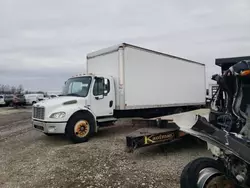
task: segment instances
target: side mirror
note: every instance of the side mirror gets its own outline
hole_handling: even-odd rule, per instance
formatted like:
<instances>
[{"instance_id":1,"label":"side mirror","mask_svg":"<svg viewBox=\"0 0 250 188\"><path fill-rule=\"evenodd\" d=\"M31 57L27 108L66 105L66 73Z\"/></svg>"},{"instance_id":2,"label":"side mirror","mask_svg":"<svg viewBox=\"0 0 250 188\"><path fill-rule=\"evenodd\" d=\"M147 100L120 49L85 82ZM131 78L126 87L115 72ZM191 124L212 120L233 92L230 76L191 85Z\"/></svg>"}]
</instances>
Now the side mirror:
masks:
<instances>
[{"instance_id":1,"label":"side mirror","mask_svg":"<svg viewBox=\"0 0 250 188\"><path fill-rule=\"evenodd\" d=\"M108 95L108 91L109 85L108 86L109 82L108 84L108 79L104 79L103 86L104 90L103 91L104 96L107 96Z\"/></svg>"}]
</instances>

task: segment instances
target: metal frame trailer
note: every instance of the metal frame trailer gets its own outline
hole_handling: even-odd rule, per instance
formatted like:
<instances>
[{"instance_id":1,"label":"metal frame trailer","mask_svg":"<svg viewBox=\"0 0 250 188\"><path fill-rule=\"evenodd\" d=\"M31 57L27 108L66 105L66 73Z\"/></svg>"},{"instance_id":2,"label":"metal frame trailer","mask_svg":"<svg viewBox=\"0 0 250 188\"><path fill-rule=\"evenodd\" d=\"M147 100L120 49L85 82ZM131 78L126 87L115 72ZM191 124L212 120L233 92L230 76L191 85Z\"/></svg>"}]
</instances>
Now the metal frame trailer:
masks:
<instances>
[{"instance_id":1,"label":"metal frame trailer","mask_svg":"<svg viewBox=\"0 0 250 188\"><path fill-rule=\"evenodd\" d=\"M126 136L126 143L127 151L130 152L134 151L135 149L149 146L153 145L168 144L179 140L189 135L186 131L185 131L187 127L181 127L177 125L174 121L174 119L182 117L187 117L194 116L198 114L204 116L204 117L208 117L209 113L209 109L207 108L201 108L197 110L193 110L185 112L177 113L171 115L156 117L158 118L144 119L132 119L132 124L137 127L141 126L141 128L133 132L132 132ZM202 143L200 139L193 137L197 142L198 143Z\"/></svg>"},{"instance_id":2,"label":"metal frame trailer","mask_svg":"<svg viewBox=\"0 0 250 188\"><path fill-rule=\"evenodd\" d=\"M127 152L132 152L136 149L149 146L155 145L166 144L179 140L183 137L187 135L185 132L181 131L179 127L170 119L161 119L161 117L157 118L147 119L133 119L132 122L133 126L139 125L144 127L132 132L126 136L126 142Z\"/></svg>"}]
</instances>

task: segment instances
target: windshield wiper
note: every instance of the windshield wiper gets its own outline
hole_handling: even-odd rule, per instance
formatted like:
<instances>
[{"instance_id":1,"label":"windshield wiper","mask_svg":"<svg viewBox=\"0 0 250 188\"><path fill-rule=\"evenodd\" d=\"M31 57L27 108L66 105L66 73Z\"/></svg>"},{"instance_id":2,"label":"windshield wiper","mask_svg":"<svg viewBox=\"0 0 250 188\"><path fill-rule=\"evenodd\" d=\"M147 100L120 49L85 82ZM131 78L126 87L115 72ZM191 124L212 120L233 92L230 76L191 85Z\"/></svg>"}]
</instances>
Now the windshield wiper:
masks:
<instances>
[{"instance_id":1,"label":"windshield wiper","mask_svg":"<svg viewBox=\"0 0 250 188\"><path fill-rule=\"evenodd\" d=\"M71 93L64 96L75 96L79 97L81 96L75 93Z\"/></svg>"}]
</instances>

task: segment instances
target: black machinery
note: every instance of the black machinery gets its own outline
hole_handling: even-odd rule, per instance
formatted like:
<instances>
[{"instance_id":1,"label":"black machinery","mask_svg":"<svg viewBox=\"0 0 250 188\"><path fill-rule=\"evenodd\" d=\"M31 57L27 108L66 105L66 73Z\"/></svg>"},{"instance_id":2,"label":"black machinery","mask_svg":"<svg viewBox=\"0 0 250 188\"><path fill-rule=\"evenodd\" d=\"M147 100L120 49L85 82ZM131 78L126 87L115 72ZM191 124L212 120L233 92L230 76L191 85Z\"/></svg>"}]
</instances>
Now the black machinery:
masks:
<instances>
[{"instance_id":1,"label":"black machinery","mask_svg":"<svg viewBox=\"0 0 250 188\"><path fill-rule=\"evenodd\" d=\"M212 99L208 121L205 117L198 115L197 114L195 123L187 133L207 142L208 148L212 153L215 159L205 157L195 159L185 166L182 172L180 180L181 188L232 188L241 187L245 188L250 187L250 57L241 57L237 58L231 58L217 59L216 64L220 66L222 71L221 75L213 75L212 79L216 81L219 87Z\"/></svg>"}]
</instances>

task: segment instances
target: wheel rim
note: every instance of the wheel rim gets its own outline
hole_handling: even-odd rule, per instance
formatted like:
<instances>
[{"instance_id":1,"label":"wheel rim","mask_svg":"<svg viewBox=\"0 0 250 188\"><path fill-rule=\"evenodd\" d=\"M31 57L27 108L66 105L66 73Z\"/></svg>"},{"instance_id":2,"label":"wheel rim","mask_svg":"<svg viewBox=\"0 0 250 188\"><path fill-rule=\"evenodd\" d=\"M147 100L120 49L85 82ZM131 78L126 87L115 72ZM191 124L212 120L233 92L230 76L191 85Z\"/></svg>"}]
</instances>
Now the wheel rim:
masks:
<instances>
[{"instance_id":1,"label":"wheel rim","mask_svg":"<svg viewBox=\"0 0 250 188\"><path fill-rule=\"evenodd\" d=\"M221 187L228 188L235 188L235 187L232 181L228 180L223 174L216 169L214 168L206 168L200 171L197 183L197 187L200 188L217 188Z\"/></svg>"},{"instance_id":2,"label":"wheel rim","mask_svg":"<svg viewBox=\"0 0 250 188\"><path fill-rule=\"evenodd\" d=\"M88 121L84 120L81 120L77 122L74 127L74 132L76 136L81 138L86 136L89 132L89 126L90 128Z\"/></svg>"}]
</instances>

